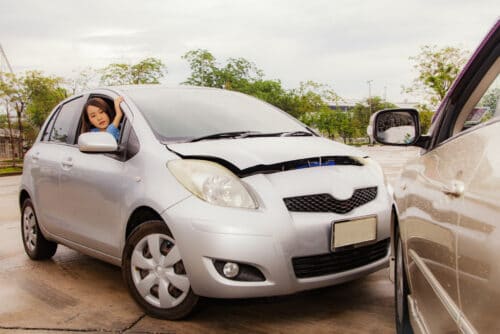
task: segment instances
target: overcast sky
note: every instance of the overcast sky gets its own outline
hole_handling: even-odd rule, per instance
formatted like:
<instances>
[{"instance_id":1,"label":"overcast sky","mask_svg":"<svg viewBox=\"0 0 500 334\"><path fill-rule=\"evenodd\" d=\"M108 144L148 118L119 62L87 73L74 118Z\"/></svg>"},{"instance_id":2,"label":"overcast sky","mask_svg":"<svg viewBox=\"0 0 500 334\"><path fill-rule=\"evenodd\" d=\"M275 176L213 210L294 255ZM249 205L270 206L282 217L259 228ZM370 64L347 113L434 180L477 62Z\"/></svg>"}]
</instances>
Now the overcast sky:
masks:
<instances>
[{"instance_id":1,"label":"overcast sky","mask_svg":"<svg viewBox=\"0 0 500 334\"><path fill-rule=\"evenodd\" d=\"M117 1L105 0L0 0L0 41L15 72L37 69L49 74L71 77L86 67L100 68L114 62L134 63L146 57L158 57L167 65L168 73L163 81L168 84L177 84L185 80L189 74L187 63L180 57L188 51L199 48L207 49L221 62L230 57L243 57L253 62L264 71L265 79L280 79L286 88L297 87L301 81L311 80L328 84L341 96L347 99L361 99L368 96L368 80L372 80L372 95L383 96L385 87L388 101L401 102L406 98L411 101L413 97L401 94L401 86L410 84L416 75L408 58L417 54L422 45L455 46L472 51L478 44L500 15L500 0L423 0L419 1L389 0L362 1L358 0L196 0L144 0L140 1L126 0Z\"/></svg>"}]
</instances>

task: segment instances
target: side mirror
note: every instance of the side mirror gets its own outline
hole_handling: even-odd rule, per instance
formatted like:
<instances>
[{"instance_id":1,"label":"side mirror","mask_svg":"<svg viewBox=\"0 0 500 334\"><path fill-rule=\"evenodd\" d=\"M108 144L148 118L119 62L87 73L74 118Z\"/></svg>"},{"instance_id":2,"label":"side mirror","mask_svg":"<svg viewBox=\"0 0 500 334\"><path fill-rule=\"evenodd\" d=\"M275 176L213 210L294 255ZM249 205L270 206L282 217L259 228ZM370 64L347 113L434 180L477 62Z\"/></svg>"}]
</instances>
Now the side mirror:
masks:
<instances>
[{"instance_id":1,"label":"side mirror","mask_svg":"<svg viewBox=\"0 0 500 334\"><path fill-rule=\"evenodd\" d=\"M373 139L382 144L398 146L406 146L415 145L418 141L420 137L420 128L418 111L414 109L390 109L386 110L382 110L374 114L371 118L369 128L371 127Z\"/></svg>"},{"instance_id":2,"label":"side mirror","mask_svg":"<svg viewBox=\"0 0 500 334\"><path fill-rule=\"evenodd\" d=\"M78 144L80 152L93 153L107 153L116 152L118 148L117 142L114 137L110 133L104 132L88 132L80 135L78 139Z\"/></svg>"}]
</instances>

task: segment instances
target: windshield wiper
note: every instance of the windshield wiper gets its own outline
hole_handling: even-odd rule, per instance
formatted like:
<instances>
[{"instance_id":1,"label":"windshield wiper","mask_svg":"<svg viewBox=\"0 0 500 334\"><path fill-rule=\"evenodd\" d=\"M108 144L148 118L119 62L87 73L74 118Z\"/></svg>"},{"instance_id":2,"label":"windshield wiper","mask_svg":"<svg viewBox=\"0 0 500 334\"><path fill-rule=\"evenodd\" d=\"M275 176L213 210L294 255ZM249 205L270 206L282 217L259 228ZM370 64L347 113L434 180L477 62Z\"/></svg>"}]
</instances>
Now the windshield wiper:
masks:
<instances>
[{"instance_id":1,"label":"windshield wiper","mask_svg":"<svg viewBox=\"0 0 500 334\"><path fill-rule=\"evenodd\" d=\"M225 132L208 135L195 138L189 141L190 142L195 142L208 139L215 139L234 138L242 138L246 136L247 135L253 134L257 134L259 132L251 131L235 131L233 132Z\"/></svg>"},{"instance_id":2,"label":"windshield wiper","mask_svg":"<svg viewBox=\"0 0 500 334\"><path fill-rule=\"evenodd\" d=\"M269 133L264 133L257 131L235 131L231 132L225 132L208 135L195 138L188 142L195 142L203 140L217 139L234 138L241 138L262 137L278 137L283 136L281 137L292 136L313 136L314 134L310 132L304 131L283 132Z\"/></svg>"}]
</instances>

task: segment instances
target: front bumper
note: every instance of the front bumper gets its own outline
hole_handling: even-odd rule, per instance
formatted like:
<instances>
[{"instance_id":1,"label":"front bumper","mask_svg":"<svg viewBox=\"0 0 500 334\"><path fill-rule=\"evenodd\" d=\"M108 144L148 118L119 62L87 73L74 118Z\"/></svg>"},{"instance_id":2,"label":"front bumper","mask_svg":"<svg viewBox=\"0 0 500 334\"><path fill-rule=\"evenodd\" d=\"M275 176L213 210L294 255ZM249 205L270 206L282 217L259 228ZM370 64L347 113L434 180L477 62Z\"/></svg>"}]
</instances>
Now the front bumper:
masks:
<instances>
[{"instance_id":1,"label":"front bumper","mask_svg":"<svg viewBox=\"0 0 500 334\"><path fill-rule=\"evenodd\" d=\"M273 186L265 176L257 175L245 179L254 189L258 189L260 208L255 210L228 208L211 205L193 196L188 198L163 212L162 215L177 242L193 291L200 296L220 298L235 298L258 297L291 294L300 291L334 285L358 278L388 266L389 260L389 251L381 258L368 264L338 273L306 278L296 278L292 258L325 254L330 253L331 231L332 222L371 215L377 215L377 242L389 238L391 201L384 186L379 184L379 192L376 199L346 214L289 212L285 206L281 194L276 194ZM257 268L265 275L265 281L257 282L236 281L225 278L218 273L213 264L214 259L248 264Z\"/></svg>"}]
</instances>

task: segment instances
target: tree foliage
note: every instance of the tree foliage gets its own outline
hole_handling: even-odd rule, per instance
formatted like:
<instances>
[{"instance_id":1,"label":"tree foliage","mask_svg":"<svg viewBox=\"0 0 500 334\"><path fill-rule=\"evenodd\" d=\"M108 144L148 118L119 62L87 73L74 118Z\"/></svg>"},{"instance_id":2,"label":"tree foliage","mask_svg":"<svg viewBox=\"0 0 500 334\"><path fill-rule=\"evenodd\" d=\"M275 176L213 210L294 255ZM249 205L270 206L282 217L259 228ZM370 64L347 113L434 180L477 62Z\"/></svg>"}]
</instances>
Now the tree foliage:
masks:
<instances>
[{"instance_id":1,"label":"tree foliage","mask_svg":"<svg viewBox=\"0 0 500 334\"><path fill-rule=\"evenodd\" d=\"M495 113L498 107L497 104L500 98L500 88L496 87L489 89L485 95L481 98L479 105L483 107L487 107L490 113Z\"/></svg>"},{"instance_id":2,"label":"tree foliage","mask_svg":"<svg viewBox=\"0 0 500 334\"><path fill-rule=\"evenodd\" d=\"M122 63L113 63L100 70L101 74L101 84L106 85L125 85L148 84L159 84L162 77L166 74L167 70L165 64L159 59L150 57L152 58L147 58L133 65Z\"/></svg>"},{"instance_id":3,"label":"tree foliage","mask_svg":"<svg viewBox=\"0 0 500 334\"><path fill-rule=\"evenodd\" d=\"M251 90L249 86L258 81L262 81L263 72L253 63L243 58L229 58L224 65L217 63L216 59L208 50L202 49L196 49L188 52L181 57L187 60L191 69L191 74L183 84L198 86L212 87L221 88L243 92Z\"/></svg>"},{"instance_id":4,"label":"tree foliage","mask_svg":"<svg viewBox=\"0 0 500 334\"><path fill-rule=\"evenodd\" d=\"M353 115L352 116L352 125L355 130L355 136L360 137L367 137L366 131L371 115L376 112L380 110L386 109L397 108L395 104L385 101L379 96L373 96L375 97L367 98L362 101L355 104L351 111Z\"/></svg>"},{"instance_id":5,"label":"tree foliage","mask_svg":"<svg viewBox=\"0 0 500 334\"><path fill-rule=\"evenodd\" d=\"M93 86L97 86L97 82L98 71L91 67L87 67L79 72L71 78L66 81L69 91L73 94L84 91L89 89Z\"/></svg>"},{"instance_id":6,"label":"tree foliage","mask_svg":"<svg viewBox=\"0 0 500 334\"><path fill-rule=\"evenodd\" d=\"M42 72L36 71L28 71L22 79L23 94L22 98L26 101L26 112L28 120L36 127L40 129L46 119L53 108L61 101L68 96L67 91L62 86L64 81L61 77L45 76Z\"/></svg>"},{"instance_id":7,"label":"tree foliage","mask_svg":"<svg viewBox=\"0 0 500 334\"><path fill-rule=\"evenodd\" d=\"M328 107L328 102L339 98L329 86L311 81L303 82L297 89L284 89L279 80L265 80L263 71L257 67L254 63L243 58L230 58L224 63L220 64L208 50L198 49L187 52L182 58L188 61L192 73L183 84L198 86L214 87L237 91L251 95L263 100L283 110L296 117Z\"/></svg>"},{"instance_id":8,"label":"tree foliage","mask_svg":"<svg viewBox=\"0 0 500 334\"><path fill-rule=\"evenodd\" d=\"M412 85L403 89L409 93L413 93L424 97L433 108L443 99L451 85L459 73L468 58L466 52L454 47L447 47L439 48L435 46L426 45L420 48L420 53L409 59L414 62L414 69L417 71L418 75L414 80Z\"/></svg>"},{"instance_id":9,"label":"tree foliage","mask_svg":"<svg viewBox=\"0 0 500 334\"><path fill-rule=\"evenodd\" d=\"M2 73L0 83L0 99L6 112L4 119L8 121L9 128L13 128L15 123L16 128L19 132L20 138L30 143L35 139L38 131L52 109L62 100L67 97L66 89L62 88L63 79L58 77L45 76L42 72L36 71L29 71L21 75L17 75L10 73ZM19 151L22 152L22 142L21 140ZM15 111L15 118L10 114Z\"/></svg>"}]
</instances>

